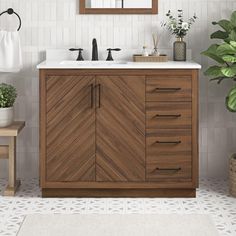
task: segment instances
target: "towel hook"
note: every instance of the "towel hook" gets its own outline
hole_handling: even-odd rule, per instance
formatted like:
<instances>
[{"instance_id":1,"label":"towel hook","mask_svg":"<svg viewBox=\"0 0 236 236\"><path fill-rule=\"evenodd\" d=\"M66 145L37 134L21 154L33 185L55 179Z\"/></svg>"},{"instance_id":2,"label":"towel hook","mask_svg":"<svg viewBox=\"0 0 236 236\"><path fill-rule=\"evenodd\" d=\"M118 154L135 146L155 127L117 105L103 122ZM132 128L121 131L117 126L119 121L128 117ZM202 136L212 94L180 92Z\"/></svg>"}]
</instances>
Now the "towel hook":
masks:
<instances>
[{"instance_id":1,"label":"towel hook","mask_svg":"<svg viewBox=\"0 0 236 236\"><path fill-rule=\"evenodd\" d=\"M3 11L4 12L0 13L0 16L6 13L8 13L10 15L14 14L18 17L19 21L19 26L17 30L18 32L20 30L21 26L22 22L21 24L21 19L19 15L11 8L7 9L9 10Z\"/></svg>"}]
</instances>

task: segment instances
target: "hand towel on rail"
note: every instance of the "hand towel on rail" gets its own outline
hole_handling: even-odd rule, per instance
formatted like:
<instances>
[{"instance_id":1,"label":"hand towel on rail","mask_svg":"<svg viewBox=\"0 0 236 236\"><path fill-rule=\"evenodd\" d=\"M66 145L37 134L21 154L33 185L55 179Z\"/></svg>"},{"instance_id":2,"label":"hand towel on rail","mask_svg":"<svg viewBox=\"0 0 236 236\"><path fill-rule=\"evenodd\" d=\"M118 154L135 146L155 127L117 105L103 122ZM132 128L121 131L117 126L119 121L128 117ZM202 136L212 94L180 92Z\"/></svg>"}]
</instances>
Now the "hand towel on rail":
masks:
<instances>
[{"instance_id":1,"label":"hand towel on rail","mask_svg":"<svg viewBox=\"0 0 236 236\"><path fill-rule=\"evenodd\" d=\"M19 32L17 31L7 32L9 31L0 31L0 72L17 72L21 70L22 66L22 56L20 40Z\"/></svg>"}]
</instances>

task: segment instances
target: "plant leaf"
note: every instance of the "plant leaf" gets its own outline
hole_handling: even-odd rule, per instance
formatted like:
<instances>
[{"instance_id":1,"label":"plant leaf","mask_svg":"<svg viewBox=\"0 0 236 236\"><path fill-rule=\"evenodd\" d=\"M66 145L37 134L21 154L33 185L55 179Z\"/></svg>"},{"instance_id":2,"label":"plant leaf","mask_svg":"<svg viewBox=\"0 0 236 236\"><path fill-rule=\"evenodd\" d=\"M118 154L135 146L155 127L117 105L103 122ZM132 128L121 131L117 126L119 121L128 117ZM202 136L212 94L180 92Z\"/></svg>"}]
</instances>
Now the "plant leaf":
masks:
<instances>
[{"instance_id":1,"label":"plant leaf","mask_svg":"<svg viewBox=\"0 0 236 236\"><path fill-rule=\"evenodd\" d=\"M5 83L1 83L0 86L0 108L12 107L14 103L17 96L17 92L15 88L11 85Z\"/></svg>"},{"instance_id":2,"label":"plant leaf","mask_svg":"<svg viewBox=\"0 0 236 236\"><path fill-rule=\"evenodd\" d=\"M226 98L226 105L227 109L231 112L236 112L236 87L232 88L234 89L231 89L227 97Z\"/></svg>"},{"instance_id":3,"label":"plant leaf","mask_svg":"<svg viewBox=\"0 0 236 236\"><path fill-rule=\"evenodd\" d=\"M229 77L234 77L236 74L236 65L229 67L223 67L221 68L221 72L222 72L224 76Z\"/></svg>"},{"instance_id":4,"label":"plant leaf","mask_svg":"<svg viewBox=\"0 0 236 236\"><path fill-rule=\"evenodd\" d=\"M231 23L235 28L236 26L236 11L234 11L231 16Z\"/></svg>"},{"instance_id":5,"label":"plant leaf","mask_svg":"<svg viewBox=\"0 0 236 236\"><path fill-rule=\"evenodd\" d=\"M225 62L236 63L236 56L230 55L226 55L222 57L222 58Z\"/></svg>"},{"instance_id":6,"label":"plant leaf","mask_svg":"<svg viewBox=\"0 0 236 236\"><path fill-rule=\"evenodd\" d=\"M227 54L234 55L236 52L236 48L235 48L229 44L227 43L223 43L222 45L218 46L217 50L216 51L217 55L219 56L223 56Z\"/></svg>"},{"instance_id":7,"label":"plant leaf","mask_svg":"<svg viewBox=\"0 0 236 236\"><path fill-rule=\"evenodd\" d=\"M233 29L233 25L232 24L229 20L223 19L218 22L214 22L215 24L216 26L216 24L222 27L226 32L231 33L229 32Z\"/></svg>"},{"instance_id":8,"label":"plant leaf","mask_svg":"<svg viewBox=\"0 0 236 236\"><path fill-rule=\"evenodd\" d=\"M204 73L207 77L208 76L216 78L223 76L224 76L224 75L221 70L221 67L217 66L212 66L208 68Z\"/></svg>"},{"instance_id":9,"label":"plant leaf","mask_svg":"<svg viewBox=\"0 0 236 236\"><path fill-rule=\"evenodd\" d=\"M229 35L230 42L231 41L236 41L236 31L234 30L233 29Z\"/></svg>"},{"instance_id":10,"label":"plant leaf","mask_svg":"<svg viewBox=\"0 0 236 236\"><path fill-rule=\"evenodd\" d=\"M234 41L230 41L230 45L234 47L235 49L236 47L236 40Z\"/></svg>"},{"instance_id":11,"label":"plant leaf","mask_svg":"<svg viewBox=\"0 0 236 236\"><path fill-rule=\"evenodd\" d=\"M212 38L210 39L225 39L229 37L229 34L226 32L219 30L217 31L213 33L212 33L210 37Z\"/></svg>"},{"instance_id":12,"label":"plant leaf","mask_svg":"<svg viewBox=\"0 0 236 236\"><path fill-rule=\"evenodd\" d=\"M206 51L205 51L200 54L207 56L212 59L216 61L221 64L224 64L225 62L221 57L217 55L217 48L220 46L216 44L211 45Z\"/></svg>"}]
</instances>

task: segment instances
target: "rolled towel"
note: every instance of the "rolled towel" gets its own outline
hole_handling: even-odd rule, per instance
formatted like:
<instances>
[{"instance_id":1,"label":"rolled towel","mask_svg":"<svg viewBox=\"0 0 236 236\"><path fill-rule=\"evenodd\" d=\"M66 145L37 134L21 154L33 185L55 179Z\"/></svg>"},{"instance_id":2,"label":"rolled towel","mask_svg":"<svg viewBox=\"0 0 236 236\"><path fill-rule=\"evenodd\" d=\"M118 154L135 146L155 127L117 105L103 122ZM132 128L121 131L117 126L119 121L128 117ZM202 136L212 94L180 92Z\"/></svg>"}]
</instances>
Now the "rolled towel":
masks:
<instances>
[{"instance_id":1,"label":"rolled towel","mask_svg":"<svg viewBox=\"0 0 236 236\"><path fill-rule=\"evenodd\" d=\"M20 40L19 32L17 31L7 32L9 31L0 31L0 72L19 72L22 68L22 56Z\"/></svg>"}]
</instances>

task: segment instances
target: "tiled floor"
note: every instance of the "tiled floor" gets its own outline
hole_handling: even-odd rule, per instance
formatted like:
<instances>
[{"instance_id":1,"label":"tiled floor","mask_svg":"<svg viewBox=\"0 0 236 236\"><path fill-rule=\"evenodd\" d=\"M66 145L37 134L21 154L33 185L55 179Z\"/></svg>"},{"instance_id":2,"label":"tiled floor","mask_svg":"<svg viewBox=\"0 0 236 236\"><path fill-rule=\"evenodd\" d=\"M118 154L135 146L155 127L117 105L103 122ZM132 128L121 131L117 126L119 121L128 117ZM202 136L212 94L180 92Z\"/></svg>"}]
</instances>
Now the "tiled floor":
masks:
<instances>
[{"instance_id":1,"label":"tiled floor","mask_svg":"<svg viewBox=\"0 0 236 236\"><path fill-rule=\"evenodd\" d=\"M77 199L73 198L69 199L42 199L40 196L40 190L38 186L38 180L34 179L30 181L23 181L21 188L16 197L13 198L9 197L0 197L0 236L12 235L16 235L25 215L37 213L48 214L60 213L67 214L91 214L95 213L104 214L128 214L132 213L149 214L169 214L174 213L185 214L194 213L207 214L211 215L221 235L227 235L236 236L236 199L230 197L227 192L227 181L217 180L202 180L198 192L196 199L142 199L84 199ZM6 180L0 180L0 191L1 196L6 184Z\"/></svg>"}]
</instances>

